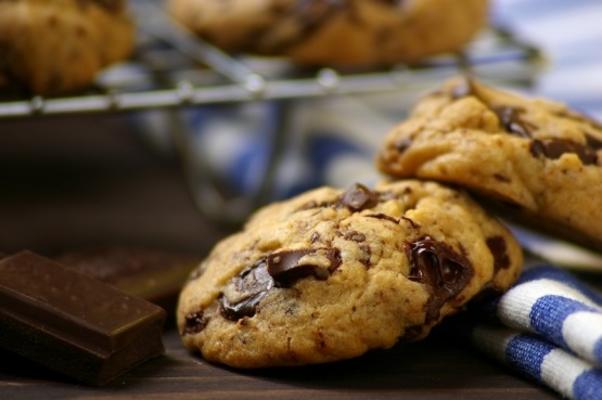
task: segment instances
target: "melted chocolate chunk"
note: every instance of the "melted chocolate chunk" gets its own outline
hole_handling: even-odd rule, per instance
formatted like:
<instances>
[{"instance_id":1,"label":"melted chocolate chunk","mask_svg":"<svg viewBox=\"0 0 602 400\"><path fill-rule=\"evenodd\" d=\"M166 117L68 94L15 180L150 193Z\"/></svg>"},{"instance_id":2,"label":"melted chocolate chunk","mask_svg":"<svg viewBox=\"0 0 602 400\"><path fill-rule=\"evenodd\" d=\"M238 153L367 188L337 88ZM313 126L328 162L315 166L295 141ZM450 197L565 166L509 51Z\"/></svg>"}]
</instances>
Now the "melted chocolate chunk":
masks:
<instances>
[{"instance_id":1,"label":"melted chocolate chunk","mask_svg":"<svg viewBox=\"0 0 602 400\"><path fill-rule=\"evenodd\" d=\"M221 313L227 319L234 321L244 317L250 317L255 315L257 305L267 294L274 286L274 281L267 270L267 264L265 260L261 260L252 267L242 272L239 276L234 278L228 286L224 290L219 300Z\"/></svg>"},{"instance_id":2,"label":"melted chocolate chunk","mask_svg":"<svg viewBox=\"0 0 602 400\"><path fill-rule=\"evenodd\" d=\"M355 184L344 193L339 200L340 204L347 207L352 211L356 212L375 207L378 203L379 196L377 192L372 191L362 184Z\"/></svg>"},{"instance_id":3,"label":"melted chocolate chunk","mask_svg":"<svg viewBox=\"0 0 602 400\"><path fill-rule=\"evenodd\" d=\"M427 304L426 315L426 323L432 322L439 317L440 310L443 305L463 290L470 280L473 274L473 269L468 259L463 255L457 253L447 244L437 241L428 236L426 236L416 241L406 244L406 252L410 261L411 267L408 279L425 284L429 289L431 296Z\"/></svg>"},{"instance_id":4,"label":"melted chocolate chunk","mask_svg":"<svg viewBox=\"0 0 602 400\"><path fill-rule=\"evenodd\" d=\"M267 259L267 270L270 275L280 286L287 287L292 285L298 280L312 275L319 280L326 280L334 270L338 268L341 263L340 250L331 248L329 249L305 249L282 251L271 254ZM302 258L309 255L320 257L325 257L329 263L328 267L318 265L299 263Z\"/></svg>"},{"instance_id":5,"label":"melted chocolate chunk","mask_svg":"<svg viewBox=\"0 0 602 400\"><path fill-rule=\"evenodd\" d=\"M361 263L368 268L371 266L371 257L372 253L370 245L367 243L363 242L359 244L360 249L362 250L363 254L362 258L360 260Z\"/></svg>"},{"instance_id":6,"label":"melted chocolate chunk","mask_svg":"<svg viewBox=\"0 0 602 400\"><path fill-rule=\"evenodd\" d=\"M582 144L565 139L546 139L544 140L534 140L530 146L530 152L536 157L544 156L544 157L552 159L557 159L566 153L576 153L584 165L593 165L597 163L598 159L597 153L593 149Z\"/></svg>"},{"instance_id":7,"label":"melted chocolate chunk","mask_svg":"<svg viewBox=\"0 0 602 400\"><path fill-rule=\"evenodd\" d=\"M503 237L499 236L495 236L487 239L486 243L494 258L494 269L496 272L502 269L507 269L510 265L510 259L507 253L507 246L506 242Z\"/></svg>"},{"instance_id":8,"label":"melted chocolate chunk","mask_svg":"<svg viewBox=\"0 0 602 400\"><path fill-rule=\"evenodd\" d=\"M509 133L526 138L531 138L531 130L536 128L534 125L521 119L521 114L523 114L524 110L520 108L509 106L492 107L492 110L498 117L503 126Z\"/></svg>"},{"instance_id":9,"label":"melted chocolate chunk","mask_svg":"<svg viewBox=\"0 0 602 400\"><path fill-rule=\"evenodd\" d=\"M182 333L184 335L196 334L202 331L206 326L208 322L208 319L205 319L204 316L203 311L198 311L200 312L190 313L185 316L185 322L184 329Z\"/></svg>"}]
</instances>

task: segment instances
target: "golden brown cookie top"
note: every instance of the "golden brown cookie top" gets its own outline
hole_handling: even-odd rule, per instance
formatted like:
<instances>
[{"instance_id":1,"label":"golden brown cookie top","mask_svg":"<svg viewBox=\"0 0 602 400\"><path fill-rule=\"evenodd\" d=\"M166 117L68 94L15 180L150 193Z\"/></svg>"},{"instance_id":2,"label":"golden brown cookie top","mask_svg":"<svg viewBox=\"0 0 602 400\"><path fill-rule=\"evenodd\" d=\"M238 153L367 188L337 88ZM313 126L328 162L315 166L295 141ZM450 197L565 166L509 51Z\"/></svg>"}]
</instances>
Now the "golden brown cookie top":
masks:
<instances>
[{"instance_id":1,"label":"golden brown cookie top","mask_svg":"<svg viewBox=\"0 0 602 400\"><path fill-rule=\"evenodd\" d=\"M418 177L456 184L510 205L518 213L520 221L602 249L602 210L596 199L602 198L602 127L595 121L553 101L529 98L490 87L475 80L457 79L447 83L438 91L426 97L418 103L410 117L395 128L388 136L378 158L378 165L383 172L396 177Z\"/></svg>"},{"instance_id":2,"label":"golden brown cookie top","mask_svg":"<svg viewBox=\"0 0 602 400\"><path fill-rule=\"evenodd\" d=\"M178 312L178 325L186 347L200 350L207 359L239 367L258 367L326 362L360 355L370 349L391 347L399 338L412 339L424 337L436 323L459 308L486 286L505 290L518 275L522 262L520 248L507 230L462 193L429 182L405 181L380 185L373 190L357 185L345 191L328 188L317 189L287 201L266 207L255 214L243 230L219 243L199 268L182 292Z\"/></svg>"}]
</instances>

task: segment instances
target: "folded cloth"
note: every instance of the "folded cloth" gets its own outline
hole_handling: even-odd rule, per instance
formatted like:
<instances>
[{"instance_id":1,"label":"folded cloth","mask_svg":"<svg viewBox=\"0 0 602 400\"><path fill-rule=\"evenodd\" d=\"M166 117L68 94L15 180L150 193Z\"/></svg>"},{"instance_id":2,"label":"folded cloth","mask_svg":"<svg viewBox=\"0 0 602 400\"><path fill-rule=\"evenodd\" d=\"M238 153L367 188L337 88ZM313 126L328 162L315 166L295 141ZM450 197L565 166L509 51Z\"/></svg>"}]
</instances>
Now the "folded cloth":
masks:
<instances>
[{"instance_id":1,"label":"folded cloth","mask_svg":"<svg viewBox=\"0 0 602 400\"><path fill-rule=\"evenodd\" d=\"M495 322L477 325L472 328L470 338L475 346L520 372L546 385L567 397L580 400L602 400L602 323L602 295L593 290L565 271L549 266L540 266L525 271L515 286L502 296L482 306L475 314L480 321L479 315L494 316Z\"/></svg>"}]
</instances>

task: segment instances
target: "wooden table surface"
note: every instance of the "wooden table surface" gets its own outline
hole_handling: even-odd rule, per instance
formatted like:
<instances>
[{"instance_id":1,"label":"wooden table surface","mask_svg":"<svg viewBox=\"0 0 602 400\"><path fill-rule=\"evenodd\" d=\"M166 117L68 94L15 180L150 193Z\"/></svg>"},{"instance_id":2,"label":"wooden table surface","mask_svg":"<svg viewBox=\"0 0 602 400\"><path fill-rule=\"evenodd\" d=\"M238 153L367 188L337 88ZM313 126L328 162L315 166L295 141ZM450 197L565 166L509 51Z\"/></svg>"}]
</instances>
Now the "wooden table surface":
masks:
<instances>
[{"instance_id":1,"label":"wooden table surface","mask_svg":"<svg viewBox=\"0 0 602 400\"><path fill-rule=\"evenodd\" d=\"M145 245L203 255L226 231L199 216L188 196L176 162L168 157L159 157L143 145L132 132L125 118L94 118L76 120L56 119L31 122L0 122L0 222L0 251L11 252L26 248L46 253L82 246L105 245ZM50 373L14 356L0 353L0 399L60 399L125 398L158 399L319 398L492 399L540 399L555 398L554 394L520 377L447 338L441 333L421 343L400 346L388 351L377 351L357 359L328 365L258 371L236 371L209 364L184 350L175 331L171 329L165 332L166 355L142 365L109 387L93 388L82 386Z\"/></svg>"}]
</instances>

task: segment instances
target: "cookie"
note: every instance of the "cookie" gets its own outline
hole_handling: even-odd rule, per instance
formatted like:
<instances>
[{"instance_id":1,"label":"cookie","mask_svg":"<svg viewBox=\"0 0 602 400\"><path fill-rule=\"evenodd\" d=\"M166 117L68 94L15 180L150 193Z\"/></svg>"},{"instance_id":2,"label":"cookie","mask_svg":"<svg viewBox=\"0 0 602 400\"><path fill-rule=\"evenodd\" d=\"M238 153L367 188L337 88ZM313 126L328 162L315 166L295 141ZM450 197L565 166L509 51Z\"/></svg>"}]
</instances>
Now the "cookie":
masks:
<instances>
[{"instance_id":1,"label":"cookie","mask_svg":"<svg viewBox=\"0 0 602 400\"><path fill-rule=\"evenodd\" d=\"M53 94L75 90L91 84L99 70L108 65L127 57L133 46L134 35L133 26L126 14L124 0L14 0L0 2L0 86L7 85L22 87L39 94Z\"/></svg>"},{"instance_id":2,"label":"cookie","mask_svg":"<svg viewBox=\"0 0 602 400\"><path fill-rule=\"evenodd\" d=\"M338 67L365 67L390 65L402 62L413 63L435 54L458 51L485 25L487 17L487 0L415 0L411 1L355 0L232 0L228 1L212 0L169 0L169 8L174 17L203 38L228 51L287 56L297 63L307 65L326 65Z\"/></svg>"},{"instance_id":3,"label":"cookie","mask_svg":"<svg viewBox=\"0 0 602 400\"><path fill-rule=\"evenodd\" d=\"M425 337L442 318L455 312L485 288L503 291L516 279L522 264L522 254L518 245L506 228L489 216L465 194L431 182L401 181L379 185L374 191L358 184L344 192L331 188L316 189L284 202L267 206L254 215L243 230L218 243L208 257L193 274L181 293L177 313L179 330L186 348L200 351L207 360L243 368L319 363L351 358L372 349L389 348L399 340L415 340Z\"/></svg>"},{"instance_id":4,"label":"cookie","mask_svg":"<svg viewBox=\"0 0 602 400\"><path fill-rule=\"evenodd\" d=\"M440 90L422 100L409 118L390 133L379 156L378 165L382 171L396 178L415 177L450 183L467 188L479 194L518 221L602 251L602 125L569 109L562 104L542 99L531 99L492 88L473 80L458 79L449 82Z\"/></svg>"}]
</instances>

